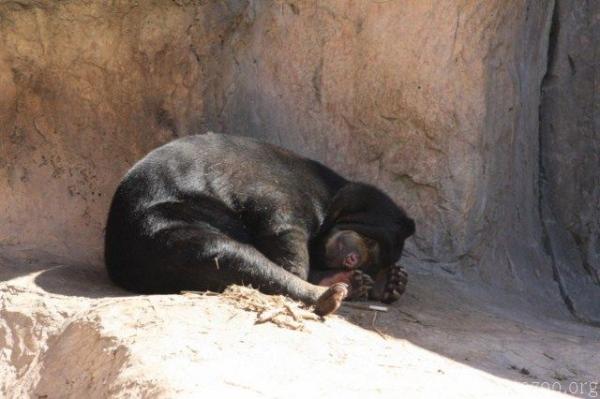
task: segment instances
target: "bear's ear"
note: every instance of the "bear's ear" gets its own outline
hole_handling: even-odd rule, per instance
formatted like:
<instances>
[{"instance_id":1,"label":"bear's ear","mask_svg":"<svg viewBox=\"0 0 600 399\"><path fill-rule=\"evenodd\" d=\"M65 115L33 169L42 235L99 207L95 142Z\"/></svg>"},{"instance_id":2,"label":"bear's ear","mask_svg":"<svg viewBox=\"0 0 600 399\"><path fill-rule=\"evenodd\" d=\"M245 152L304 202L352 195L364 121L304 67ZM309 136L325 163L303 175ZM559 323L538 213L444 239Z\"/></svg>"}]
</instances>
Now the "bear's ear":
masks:
<instances>
[{"instance_id":1,"label":"bear's ear","mask_svg":"<svg viewBox=\"0 0 600 399\"><path fill-rule=\"evenodd\" d=\"M416 226L414 220L407 216L402 218L398 221L396 223L399 228L399 241L403 241L414 234L416 230Z\"/></svg>"}]
</instances>

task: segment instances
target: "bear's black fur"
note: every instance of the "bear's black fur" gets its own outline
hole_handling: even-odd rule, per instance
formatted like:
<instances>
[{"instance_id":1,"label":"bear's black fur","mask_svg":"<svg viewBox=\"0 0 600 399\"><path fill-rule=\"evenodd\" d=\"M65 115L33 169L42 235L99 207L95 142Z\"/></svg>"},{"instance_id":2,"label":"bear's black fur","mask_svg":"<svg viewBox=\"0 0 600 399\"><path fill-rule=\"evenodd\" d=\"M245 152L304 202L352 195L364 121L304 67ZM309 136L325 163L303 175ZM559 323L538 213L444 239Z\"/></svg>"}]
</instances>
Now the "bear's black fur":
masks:
<instances>
[{"instance_id":1,"label":"bear's black fur","mask_svg":"<svg viewBox=\"0 0 600 399\"><path fill-rule=\"evenodd\" d=\"M109 213L105 239L105 261L110 278L120 286L138 293L174 293L183 290L221 290L230 284L249 284L266 293L285 294L308 303L314 303L323 292L323 288L306 282L310 269L323 269L322 242L331 228L350 229L376 240L380 247L380 267L388 267L399 259L405 239L414 233L414 222L387 195L370 185L350 182L318 162L298 156L287 150L246 137L208 133L181 138L155 149L131 168L116 190Z\"/></svg>"}]
</instances>

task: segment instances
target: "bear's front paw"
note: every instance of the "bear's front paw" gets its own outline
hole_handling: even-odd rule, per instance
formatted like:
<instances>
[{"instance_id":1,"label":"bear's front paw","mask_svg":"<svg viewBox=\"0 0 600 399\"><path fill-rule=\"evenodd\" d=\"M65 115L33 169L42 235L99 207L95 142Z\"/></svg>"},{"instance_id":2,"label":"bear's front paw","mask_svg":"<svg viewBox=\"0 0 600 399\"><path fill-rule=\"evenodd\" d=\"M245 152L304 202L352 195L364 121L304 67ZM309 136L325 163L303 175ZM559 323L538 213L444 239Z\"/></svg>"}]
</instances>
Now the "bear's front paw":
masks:
<instances>
[{"instance_id":1,"label":"bear's front paw","mask_svg":"<svg viewBox=\"0 0 600 399\"><path fill-rule=\"evenodd\" d=\"M401 295L405 292L408 279L407 273L403 267L396 264L391 267L388 273L387 281L385 286L381 300L382 302L387 304L392 303L399 299Z\"/></svg>"},{"instance_id":2,"label":"bear's front paw","mask_svg":"<svg viewBox=\"0 0 600 399\"><path fill-rule=\"evenodd\" d=\"M372 289L374 284L373 279L368 275L364 273L360 270L352 270L349 281L349 293L347 299L350 300L367 300L369 297L369 293Z\"/></svg>"}]
</instances>

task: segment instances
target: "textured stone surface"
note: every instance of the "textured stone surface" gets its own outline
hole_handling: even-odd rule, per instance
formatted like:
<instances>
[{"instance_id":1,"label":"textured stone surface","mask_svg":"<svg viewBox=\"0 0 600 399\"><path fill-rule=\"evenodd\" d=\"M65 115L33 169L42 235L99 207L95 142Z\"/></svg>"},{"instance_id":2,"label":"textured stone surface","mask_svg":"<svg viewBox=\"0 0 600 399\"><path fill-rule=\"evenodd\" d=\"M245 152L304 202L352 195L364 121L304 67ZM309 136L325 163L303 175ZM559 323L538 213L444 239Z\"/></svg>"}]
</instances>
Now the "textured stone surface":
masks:
<instances>
[{"instance_id":1,"label":"textured stone surface","mask_svg":"<svg viewBox=\"0 0 600 399\"><path fill-rule=\"evenodd\" d=\"M522 311L519 296L509 297L473 289L463 282L445 282L437 276L415 273L406 295L386 312L374 316L372 312L343 307L338 317L306 322L304 331L289 330L270 323L255 324L257 313L244 311L217 296L187 297L177 295L131 296L109 284L101 270L66 264L56 258L51 264L38 260L36 253L3 252L0 267L0 397L9 399L32 398L195 398L199 397L348 398L434 398L554 398L565 397L549 389L592 397L598 390L600 330L570 321L566 309L549 317Z\"/></svg>"},{"instance_id":2,"label":"textured stone surface","mask_svg":"<svg viewBox=\"0 0 600 399\"><path fill-rule=\"evenodd\" d=\"M206 93L215 76L216 60L213 55L223 38L235 23L233 5L217 2L201 5L180 6L173 2L121 2L114 4L95 2L12 1L0 3L0 238L3 244L43 248L78 260L100 262L101 237L110 198L119 179L134 162L152 148L184 132L202 129L205 103L213 101Z\"/></svg>"},{"instance_id":3,"label":"textured stone surface","mask_svg":"<svg viewBox=\"0 0 600 399\"><path fill-rule=\"evenodd\" d=\"M142 153L178 134L211 129L261 137L324 161L347 175L376 183L388 191L417 218L419 229L407 252L421 262L437 262L451 272L474 271L487 282L524 289L539 279L554 293L549 262L542 250L538 205L538 144L537 133L540 84L545 71L552 2L402 2L238 2L178 3L122 3L117 7L80 3L2 3L2 107L0 114L3 142L0 214L2 243L40 247L86 261L100 261L101 233L109 198L119 177Z\"/></svg>"},{"instance_id":4,"label":"textured stone surface","mask_svg":"<svg viewBox=\"0 0 600 399\"><path fill-rule=\"evenodd\" d=\"M243 23L228 44L233 61L223 63L231 68L223 73L222 112L214 123L216 129L231 132L239 130L287 146L324 161L351 176L378 184L392 194L417 219L417 234L406 250L415 259L440 265L452 273L475 274L489 283L518 289L549 298L559 293L552 279L551 261L542 248L538 187L538 113L541 83L545 74L553 3L512 1L462 2L326 2L300 1L275 5L260 1L246 11Z\"/></svg>"},{"instance_id":5,"label":"textured stone surface","mask_svg":"<svg viewBox=\"0 0 600 399\"><path fill-rule=\"evenodd\" d=\"M541 107L540 134L542 181L541 201L545 204L544 216L549 249L553 256L555 268L563 296L577 315L587 321L593 320L600 323L600 96L600 3L596 1L581 1L559 0L556 7L549 51L549 67L542 86L543 94Z\"/></svg>"},{"instance_id":6,"label":"textured stone surface","mask_svg":"<svg viewBox=\"0 0 600 399\"><path fill-rule=\"evenodd\" d=\"M565 20L559 34L550 42L554 3L529 1L449 2L351 2L339 0L325 3L309 1L285 2L265 1L122 3L112 6L79 2L10 2L0 4L0 121L2 140L0 151L0 237L2 244L40 248L86 262L101 263L102 231L109 199L120 176L146 151L176 136L209 129L257 136L318 159L351 177L373 182L391 193L418 221L418 233L406 248L410 260L442 267L451 273L480 277L484 282L549 297L558 296L551 254L543 249L544 233L540 220L540 164L550 185L544 200L578 245L583 265L597 280L598 240L597 103L594 84L597 35L597 5L592 2L559 2L555 20ZM545 76L543 114L539 116L541 85ZM540 161L540 142L545 150Z\"/></svg>"}]
</instances>

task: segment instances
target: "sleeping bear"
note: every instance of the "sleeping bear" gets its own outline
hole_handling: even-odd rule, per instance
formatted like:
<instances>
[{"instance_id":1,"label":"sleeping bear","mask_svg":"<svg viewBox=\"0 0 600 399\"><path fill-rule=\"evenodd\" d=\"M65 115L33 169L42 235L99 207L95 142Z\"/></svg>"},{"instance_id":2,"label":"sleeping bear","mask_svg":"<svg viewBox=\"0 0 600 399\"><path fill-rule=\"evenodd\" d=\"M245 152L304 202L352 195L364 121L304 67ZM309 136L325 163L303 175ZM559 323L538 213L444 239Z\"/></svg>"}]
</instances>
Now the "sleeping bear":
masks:
<instances>
[{"instance_id":1,"label":"sleeping bear","mask_svg":"<svg viewBox=\"0 0 600 399\"><path fill-rule=\"evenodd\" d=\"M109 211L105 239L105 262L110 279L129 291L151 294L176 293L183 290L206 290L221 291L230 284L250 285L267 294L283 294L312 306L318 315L333 313L344 299L370 299L391 303L403 293L407 280L406 272L398 264L405 240L415 232L415 222L382 191L368 184L349 181L320 163L297 155L288 150L247 137L208 133L177 139L152 151L130 169L117 188Z\"/></svg>"}]
</instances>

